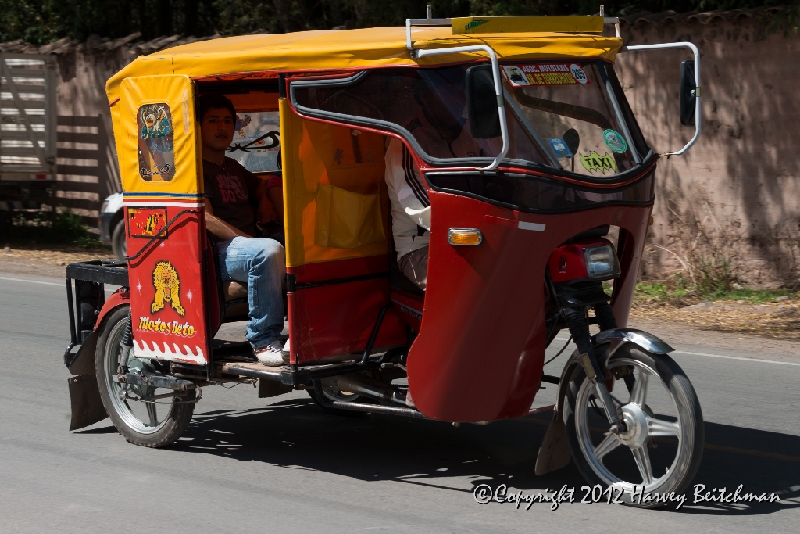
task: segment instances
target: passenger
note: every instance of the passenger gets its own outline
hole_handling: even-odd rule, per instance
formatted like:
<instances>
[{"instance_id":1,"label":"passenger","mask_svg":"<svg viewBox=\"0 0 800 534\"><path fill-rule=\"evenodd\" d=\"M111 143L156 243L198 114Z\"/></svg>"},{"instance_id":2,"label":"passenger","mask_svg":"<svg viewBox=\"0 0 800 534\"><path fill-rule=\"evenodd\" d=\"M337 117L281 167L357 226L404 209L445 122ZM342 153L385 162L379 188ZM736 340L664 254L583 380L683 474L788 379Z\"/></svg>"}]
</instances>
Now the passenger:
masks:
<instances>
[{"instance_id":1,"label":"passenger","mask_svg":"<svg viewBox=\"0 0 800 534\"><path fill-rule=\"evenodd\" d=\"M207 230L219 240L218 249L222 279L248 283L249 320L246 335L258 360L267 365L283 365L281 334L284 323L282 285L285 273L285 255L283 246L274 239L256 238L258 226L275 220L277 216L275 208L268 198L268 182L261 180L225 154L233 138L236 115L232 102L222 95L210 94L199 98L198 112L201 128L204 185L205 189L205 218Z\"/></svg>"}]
</instances>

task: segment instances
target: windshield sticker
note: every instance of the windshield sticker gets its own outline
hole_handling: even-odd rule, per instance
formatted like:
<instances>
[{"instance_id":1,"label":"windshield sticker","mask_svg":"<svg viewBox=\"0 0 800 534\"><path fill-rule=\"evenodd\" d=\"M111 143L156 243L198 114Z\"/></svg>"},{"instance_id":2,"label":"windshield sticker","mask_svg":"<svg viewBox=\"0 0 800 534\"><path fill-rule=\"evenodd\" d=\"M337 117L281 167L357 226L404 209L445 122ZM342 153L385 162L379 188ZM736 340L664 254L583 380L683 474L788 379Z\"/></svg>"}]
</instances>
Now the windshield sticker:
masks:
<instances>
[{"instance_id":1,"label":"windshield sticker","mask_svg":"<svg viewBox=\"0 0 800 534\"><path fill-rule=\"evenodd\" d=\"M595 151L591 151L589 155L580 155L579 158L581 163L586 170L591 173L596 171L600 173L604 174L609 170L616 173L617 167L614 158L607 152L602 156Z\"/></svg>"},{"instance_id":2,"label":"windshield sticker","mask_svg":"<svg viewBox=\"0 0 800 534\"><path fill-rule=\"evenodd\" d=\"M138 156L140 177L146 181L170 181L174 175L173 128L170 107L165 103L143 105L139 108L137 117L139 137L138 142Z\"/></svg>"},{"instance_id":3,"label":"windshield sticker","mask_svg":"<svg viewBox=\"0 0 800 534\"><path fill-rule=\"evenodd\" d=\"M607 147L615 153L623 153L627 151L628 147L626 142L622 135L614 130L608 129L603 131L602 136Z\"/></svg>"},{"instance_id":4,"label":"windshield sticker","mask_svg":"<svg viewBox=\"0 0 800 534\"><path fill-rule=\"evenodd\" d=\"M573 154L566 143L563 138L548 138L547 140L550 145L558 158L564 158L573 157Z\"/></svg>"},{"instance_id":5,"label":"windshield sticker","mask_svg":"<svg viewBox=\"0 0 800 534\"><path fill-rule=\"evenodd\" d=\"M583 85L591 83L583 69L577 64L546 63L548 64L533 64L502 67L509 81L514 87L529 86L568 85Z\"/></svg>"}]
</instances>

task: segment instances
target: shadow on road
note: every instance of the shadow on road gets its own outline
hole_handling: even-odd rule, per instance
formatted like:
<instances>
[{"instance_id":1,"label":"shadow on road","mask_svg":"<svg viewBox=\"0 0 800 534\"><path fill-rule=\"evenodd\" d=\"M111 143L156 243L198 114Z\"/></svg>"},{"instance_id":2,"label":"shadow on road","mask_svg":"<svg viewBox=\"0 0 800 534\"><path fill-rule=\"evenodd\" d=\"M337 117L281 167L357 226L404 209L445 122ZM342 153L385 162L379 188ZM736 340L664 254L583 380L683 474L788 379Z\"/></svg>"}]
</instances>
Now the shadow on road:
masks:
<instances>
[{"instance_id":1,"label":"shadow on road","mask_svg":"<svg viewBox=\"0 0 800 534\"><path fill-rule=\"evenodd\" d=\"M444 423L376 415L364 415L345 417L324 412L310 400L296 399L274 403L262 409L240 410L217 410L197 414L185 436L175 445L176 449L201 454L210 454L245 462L262 462L282 467L326 472L368 481L386 480L461 492L471 501L472 488L480 484L498 485L502 484L531 493L556 490L564 486L575 488L576 503L583 495L579 488L586 483L572 463L562 470L538 478L533 473L537 452L548 422L545 418L530 418L496 422L488 426L464 424L457 428ZM724 487L731 493L741 484L745 493L774 493L782 499L780 503L757 502L732 504L713 502L694 503L694 485L686 490L686 504L678 512L697 514L768 514L789 507L800 507L800 480L797 476L800 437L706 422L706 448L701 466L693 484L704 484L707 491ZM472 487L463 487L465 478L470 480ZM675 505L662 509L675 512Z\"/></svg>"}]
</instances>

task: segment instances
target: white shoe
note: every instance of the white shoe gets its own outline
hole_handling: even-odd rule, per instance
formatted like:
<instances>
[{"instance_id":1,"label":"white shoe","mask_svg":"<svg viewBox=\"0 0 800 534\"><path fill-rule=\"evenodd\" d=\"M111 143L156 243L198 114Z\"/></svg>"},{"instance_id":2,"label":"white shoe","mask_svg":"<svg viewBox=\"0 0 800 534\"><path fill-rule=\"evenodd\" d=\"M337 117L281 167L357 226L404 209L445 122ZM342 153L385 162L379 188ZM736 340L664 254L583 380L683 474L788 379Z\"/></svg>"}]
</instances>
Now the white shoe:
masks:
<instances>
[{"instance_id":1,"label":"white shoe","mask_svg":"<svg viewBox=\"0 0 800 534\"><path fill-rule=\"evenodd\" d=\"M260 363L266 366L275 367L284 365L286 363L282 354L283 343L279 340L276 340L266 346L259 349L254 349L254 354Z\"/></svg>"},{"instance_id":2,"label":"white shoe","mask_svg":"<svg viewBox=\"0 0 800 534\"><path fill-rule=\"evenodd\" d=\"M288 338L282 349L282 353L284 357L288 358L290 354L290 341Z\"/></svg>"}]
</instances>

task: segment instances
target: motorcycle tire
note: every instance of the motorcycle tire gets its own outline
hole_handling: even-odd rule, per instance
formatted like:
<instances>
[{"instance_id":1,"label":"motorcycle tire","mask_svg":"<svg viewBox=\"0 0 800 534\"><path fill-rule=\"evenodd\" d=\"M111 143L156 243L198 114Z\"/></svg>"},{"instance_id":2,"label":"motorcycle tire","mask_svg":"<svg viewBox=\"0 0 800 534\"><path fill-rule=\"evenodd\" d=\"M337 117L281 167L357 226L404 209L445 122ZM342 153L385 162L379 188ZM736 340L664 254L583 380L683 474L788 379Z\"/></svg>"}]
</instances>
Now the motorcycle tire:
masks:
<instances>
[{"instance_id":1,"label":"motorcycle tire","mask_svg":"<svg viewBox=\"0 0 800 534\"><path fill-rule=\"evenodd\" d=\"M190 390L178 400L176 397L161 404L122 399L120 394L121 386L113 380L116 375L122 338L129 319L129 305L117 307L102 323L95 356L95 370L101 399L106 411L119 433L129 442L136 445L157 448L169 446L180 438L189 425L194 411L196 394L194 389ZM138 394L154 394L156 389L136 386ZM136 360L131 353L127 365L147 365L144 360ZM159 421L158 410L162 406L168 406L166 414ZM141 421L139 413L145 413L149 421Z\"/></svg>"},{"instance_id":2,"label":"motorcycle tire","mask_svg":"<svg viewBox=\"0 0 800 534\"><path fill-rule=\"evenodd\" d=\"M704 423L698 398L690 382L676 362L667 355L653 355L641 349L629 346L620 348L605 365L608 370L634 376L633 386L630 392L623 380L617 380L618 394L630 394L628 404L620 404L628 430L619 436L602 432L608 424L593 385L580 364L573 371L564 400L563 413L569 449L579 471L590 484L601 487L618 502L645 508L652 508L669 504L660 500L647 500L646 495L683 494L693 479L700 465L704 443ZM674 403L673 416L664 415L646 398L649 392L666 400L662 406ZM663 443L665 453L657 451L659 464L656 468L667 466L662 476L656 479L650 449L661 448ZM619 448L624 449L611 458L614 465L605 466L604 458ZM594 426L590 427L588 420L592 412L596 413ZM633 463L625 458L625 447L633 457ZM626 471L628 481L613 472ZM668 461L673 446L676 452L672 461ZM656 389L659 381L664 390Z\"/></svg>"}]
</instances>

